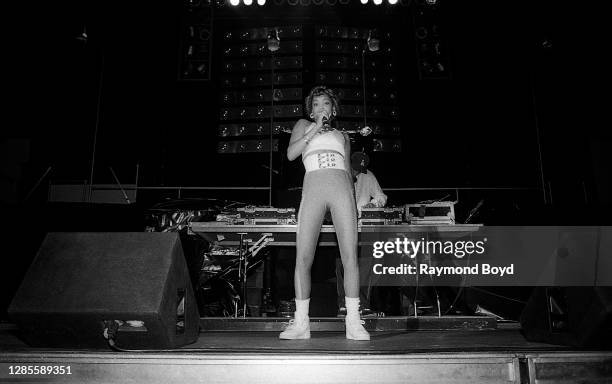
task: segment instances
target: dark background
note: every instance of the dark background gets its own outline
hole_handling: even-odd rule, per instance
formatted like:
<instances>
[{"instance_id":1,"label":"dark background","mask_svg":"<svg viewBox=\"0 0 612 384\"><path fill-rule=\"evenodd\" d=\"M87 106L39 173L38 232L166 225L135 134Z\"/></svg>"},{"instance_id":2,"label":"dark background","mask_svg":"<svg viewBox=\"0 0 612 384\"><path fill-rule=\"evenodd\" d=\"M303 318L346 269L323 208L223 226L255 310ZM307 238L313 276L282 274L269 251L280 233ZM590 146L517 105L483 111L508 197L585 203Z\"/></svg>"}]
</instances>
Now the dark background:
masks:
<instances>
[{"instance_id":1,"label":"dark background","mask_svg":"<svg viewBox=\"0 0 612 384\"><path fill-rule=\"evenodd\" d=\"M575 174L587 184L587 193L596 196L592 181L593 167L587 156L595 127L575 124L583 122L577 107L583 96L574 88L583 73L560 56L565 52L574 54L557 28L572 28L561 24L564 10L552 1L540 1L524 6L508 1L491 3L474 1L441 3L441 22L450 53L451 79L419 80L411 12L413 6L302 6L226 7L215 10L211 82L177 81L182 2L169 2L140 6L102 2L23 5L10 15L23 22L11 31L11 49L5 60L13 70L7 73L12 87L7 112L14 116L5 135L30 140L29 166L21 189L26 192L49 165L54 167L49 177L54 180L89 180L96 120L98 124L94 182L113 182L108 166L112 166L122 182L134 180L136 164L140 165L139 185L206 186L237 185L267 186L267 155L216 155L216 127L218 123L219 95L220 36L226 28L316 24L366 27L384 25L394 30L394 47L399 65L401 120L404 150L400 155L375 153L371 165L384 187L513 187L542 188L537 139L540 130L545 180L552 181L556 167ZM89 38L85 43L76 39L86 25ZM300 177L280 185L300 186ZM101 75L99 119L95 119ZM570 126L567 138L561 125ZM562 167L556 161L570 157ZM304 52L306 62L313 52ZM557 157L556 147L565 152Z\"/></svg>"},{"instance_id":2,"label":"dark background","mask_svg":"<svg viewBox=\"0 0 612 384\"><path fill-rule=\"evenodd\" d=\"M588 26L597 11L574 4L546 0L523 3L511 1L447 1L440 4L452 75L449 79L419 80L410 4L402 6L295 6L257 6L218 9L214 19L212 81L178 81L182 2L143 3L103 1L27 2L5 4L3 13L4 111L2 115L2 192L5 280L8 299L47 230L142 230L142 209L177 195L175 190L142 190L136 207L95 207L85 204L58 205L46 203L48 182L89 180L94 157L94 183L113 183L111 166L122 183L134 183L138 164L140 187L268 186L267 154L218 155L216 151L219 98L220 33L226 28L325 24L364 27L388 26L394 33L393 45L399 65L402 153L373 153L371 166L383 188L422 188L417 191L388 191L391 205L443 197L458 198L457 213L460 223L479 200L485 200L478 221L488 224L601 224L607 221L610 203L610 132L593 119L592 90L598 88L589 46L593 36ZM303 171L297 162L289 165L282 154L275 154L274 205L296 205ZM184 190L182 197L222 197L258 204L267 203L267 191L210 191ZM86 26L87 42L77 39ZM92 140L97 128L96 154Z\"/></svg>"}]
</instances>

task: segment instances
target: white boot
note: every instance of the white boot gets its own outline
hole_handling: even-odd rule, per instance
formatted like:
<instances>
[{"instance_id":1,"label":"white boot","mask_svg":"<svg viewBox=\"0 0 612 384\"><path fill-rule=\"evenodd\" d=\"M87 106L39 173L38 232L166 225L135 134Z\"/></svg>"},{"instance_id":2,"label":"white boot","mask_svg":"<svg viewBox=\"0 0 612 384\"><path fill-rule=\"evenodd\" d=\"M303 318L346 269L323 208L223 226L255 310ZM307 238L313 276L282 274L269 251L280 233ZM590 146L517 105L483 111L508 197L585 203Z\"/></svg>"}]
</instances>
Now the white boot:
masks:
<instances>
[{"instance_id":1,"label":"white boot","mask_svg":"<svg viewBox=\"0 0 612 384\"><path fill-rule=\"evenodd\" d=\"M310 339L309 313L309 303L310 299L301 300L295 299L296 305L296 310L294 314L294 319L290 320L288 325L283 332L280 333L279 338L288 340L299 339Z\"/></svg>"},{"instance_id":2,"label":"white boot","mask_svg":"<svg viewBox=\"0 0 612 384\"><path fill-rule=\"evenodd\" d=\"M345 320L346 334L346 338L352 340L358 340L365 341L370 340L370 335L364 327L365 321L361 320L359 312L359 298L352 298L346 297L345 300L347 310L347 314Z\"/></svg>"}]
</instances>

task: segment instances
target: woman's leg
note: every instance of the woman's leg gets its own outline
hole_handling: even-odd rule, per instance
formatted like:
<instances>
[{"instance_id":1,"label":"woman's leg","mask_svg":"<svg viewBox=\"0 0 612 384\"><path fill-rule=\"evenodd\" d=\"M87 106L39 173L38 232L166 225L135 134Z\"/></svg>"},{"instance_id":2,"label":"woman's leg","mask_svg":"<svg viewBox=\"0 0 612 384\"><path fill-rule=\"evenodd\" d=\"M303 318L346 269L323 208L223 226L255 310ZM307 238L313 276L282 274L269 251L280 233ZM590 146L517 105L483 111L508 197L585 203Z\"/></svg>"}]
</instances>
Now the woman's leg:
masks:
<instances>
[{"instance_id":1,"label":"woman's leg","mask_svg":"<svg viewBox=\"0 0 612 384\"><path fill-rule=\"evenodd\" d=\"M330 208L337 236L344 269L344 286L346 294L345 301L347 310L346 319L346 339L370 341L370 336L363 326L360 318L359 307L359 270L357 256L357 220L355 199L353 195L353 183L345 172L345 177L337 177L337 184L338 193L334 194L333 198L330 202Z\"/></svg>"},{"instance_id":2,"label":"woman's leg","mask_svg":"<svg viewBox=\"0 0 612 384\"><path fill-rule=\"evenodd\" d=\"M295 296L296 310L294 314L294 318L279 336L280 339L310 339L309 317L308 315L309 309L311 282L311 268L314 258L315 251L321 226L326 209L325 196L317 186L322 184L319 176L307 173L304 179L302 198L298 214L298 225L296 237L296 263L294 275Z\"/></svg>"},{"instance_id":3,"label":"woman's leg","mask_svg":"<svg viewBox=\"0 0 612 384\"><path fill-rule=\"evenodd\" d=\"M311 284L311 267L313 262L319 235L326 210L326 195L322 185L321 174L317 175L321 170L306 174L303 185L302 201L301 201L298 214L298 225L296 237L296 264L294 276L295 297L300 300L304 300L310 298Z\"/></svg>"},{"instance_id":4,"label":"woman's leg","mask_svg":"<svg viewBox=\"0 0 612 384\"><path fill-rule=\"evenodd\" d=\"M344 272L344 289L347 297L355 298L359 298L359 272L357 256L357 222L356 205L353 193L353 186L348 176L337 177L337 192L331 196L330 209L338 241Z\"/></svg>"}]
</instances>

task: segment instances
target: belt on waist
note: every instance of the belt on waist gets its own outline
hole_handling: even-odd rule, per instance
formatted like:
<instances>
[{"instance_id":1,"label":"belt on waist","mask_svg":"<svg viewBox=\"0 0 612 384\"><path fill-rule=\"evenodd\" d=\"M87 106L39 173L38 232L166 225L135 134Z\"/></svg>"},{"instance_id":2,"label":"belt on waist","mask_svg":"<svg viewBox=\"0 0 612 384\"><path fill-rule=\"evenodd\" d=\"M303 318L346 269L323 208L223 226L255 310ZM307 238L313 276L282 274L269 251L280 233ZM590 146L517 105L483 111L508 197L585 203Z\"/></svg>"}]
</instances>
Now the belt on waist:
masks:
<instances>
[{"instance_id":1,"label":"belt on waist","mask_svg":"<svg viewBox=\"0 0 612 384\"><path fill-rule=\"evenodd\" d=\"M306 157L303 161L306 171L307 172L322 169L338 169L345 170L344 158L341 154L334 152L324 152L320 153L312 154Z\"/></svg>"}]
</instances>

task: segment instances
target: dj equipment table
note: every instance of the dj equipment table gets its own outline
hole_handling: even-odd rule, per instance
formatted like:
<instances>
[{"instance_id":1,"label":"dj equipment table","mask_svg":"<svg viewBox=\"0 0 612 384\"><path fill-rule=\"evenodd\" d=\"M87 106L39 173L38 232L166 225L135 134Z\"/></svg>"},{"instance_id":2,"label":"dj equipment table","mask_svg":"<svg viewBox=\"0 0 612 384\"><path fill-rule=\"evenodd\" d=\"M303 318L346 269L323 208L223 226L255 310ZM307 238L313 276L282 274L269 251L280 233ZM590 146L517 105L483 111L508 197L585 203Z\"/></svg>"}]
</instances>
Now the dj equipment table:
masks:
<instances>
[{"instance_id":1,"label":"dj equipment table","mask_svg":"<svg viewBox=\"0 0 612 384\"><path fill-rule=\"evenodd\" d=\"M243 241L253 241L253 238L268 234L273 240L267 245L274 246L290 246L295 244L297 225L233 225L222 222L192 222L189 227L191 232L200 235L209 242L230 245L238 245L242 234ZM479 224L428 225L400 224L402 225L370 225L358 226L358 236L360 245L379 239L410 234L440 234L446 239L451 239L463 237L479 230L483 226ZM333 225L322 225L319 240L319 246L333 246L337 245L334 227Z\"/></svg>"},{"instance_id":2,"label":"dj equipment table","mask_svg":"<svg viewBox=\"0 0 612 384\"><path fill-rule=\"evenodd\" d=\"M241 284L243 317L246 317L247 307L246 296L246 284L249 259L254 256L266 246L295 246L297 225L239 225L222 222L191 222L189 226L190 233L199 235L211 243L229 246L238 246L239 259L238 276ZM477 224L412 225L407 223L399 225L358 225L358 245L365 245L370 244L375 241L411 236L428 238L436 236L449 240L468 236L472 233L477 232L483 225ZM319 246L336 246L337 242L334 225L322 225L319 237ZM238 317L238 307L235 306L235 316Z\"/></svg>"}]
</instances>

